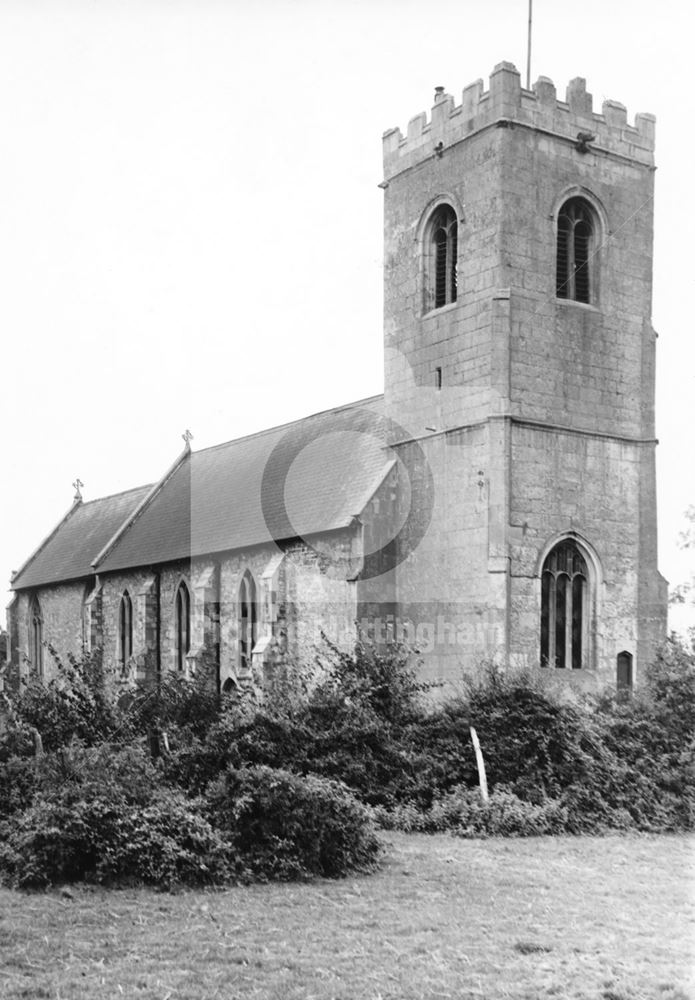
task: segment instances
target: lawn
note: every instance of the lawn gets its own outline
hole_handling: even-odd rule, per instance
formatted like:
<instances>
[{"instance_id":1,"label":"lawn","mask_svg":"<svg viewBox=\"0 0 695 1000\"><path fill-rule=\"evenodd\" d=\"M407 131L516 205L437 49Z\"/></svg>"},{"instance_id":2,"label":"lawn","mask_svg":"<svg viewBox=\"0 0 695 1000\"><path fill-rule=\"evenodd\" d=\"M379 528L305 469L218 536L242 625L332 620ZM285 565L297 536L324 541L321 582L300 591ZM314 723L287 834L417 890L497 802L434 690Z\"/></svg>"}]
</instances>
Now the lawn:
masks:
<instances>
[{"instance_id":1,"label":"lawn","mask_svg":"<svg viewBox=\"0 0 695 1000\"><path fill-rule=\"evenodd\" d=\"M86 887L71 888L70 893L22 894L0 889L0 996L4 998L195 1000L375 1000L539 998L622 1000L695 1000L695 839L684 836L583 838L466 841L444 836L388 834L384 863L378 874L331 882L241 887L221 892L187 891L172 895L143 890L108 891Z\"/></svg>"}]
</instances>

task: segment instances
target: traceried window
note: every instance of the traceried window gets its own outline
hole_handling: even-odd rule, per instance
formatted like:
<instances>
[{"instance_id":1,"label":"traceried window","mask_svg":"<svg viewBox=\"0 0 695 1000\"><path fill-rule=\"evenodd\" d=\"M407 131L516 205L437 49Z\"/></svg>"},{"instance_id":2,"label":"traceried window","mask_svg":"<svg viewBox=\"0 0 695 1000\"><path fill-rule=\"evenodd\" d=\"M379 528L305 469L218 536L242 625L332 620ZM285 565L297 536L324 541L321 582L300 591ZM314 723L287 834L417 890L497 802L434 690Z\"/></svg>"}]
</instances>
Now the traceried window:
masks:
<instances>
[{"instance_id":1,"label":"traceried window","mask_svg":"<svg viewBox=\"0 0 695 1000\"><path fill-rule=\"evenodd\" d=\"M564 203L558 214L557 243L556 292L558 298L569 299L588 304L595 300L594 280L593 282L596 229L595 216L588 202L580 197L572 197Z\"/></svg>"},{"instance_id":2,"label":"traceried window","mask_svg":"<svg viewBox=\"0 0 695 1000\"><path fill-rule=\"evenodd\" d=\"M33 668L40 678L43 676L44 662L43 616L38 598L34 596L31 601L29 609L29 658Z\"/></svg>"},{"instance_id":3,"label":"traceried window","mask_svg":"<svg viewBox=\"0 0 695 1000\"><path fill-rule=\"evenodd\" d=\"M252 652L256 642L257 622L256 586L252 574L248 571L244 575L240 585L238 611L239 657L239 667L242 672L251 668Z\"/></svg>"},{"instance_id":4,"label":"traceried window","mask_svg":"<svg viewBox=\"0 0 695 1000\"><path fill-rule=\"evenodd\" d=\"M427 301L425 306L429 309L438 308L455 302L457 298L457 236L458 226L456 214L450 205L445 204L438 207L430 220L428 228L428 245L426 249L429 265L427 279Z\"/></svg>"},{"instance_id":5,"label":"traceried window","mask_svg":"<svg viewBox=\"0 0 695 1000\"><path fill-rule=\"evenodd\" d=\"M543 564L541 592L541 666L548 667L580 669L584 664L586 656L588 613L588 573L586 561L573 540L564 540L554 547Z\"/></svg>"},{"instance_id":6,"label":"traceried window","mask_svg":"<svg viewBox=\"0 0 695 1000\"><path fill-rule=\"evenodd\" d=\"M119 608L118 637L118 650L120 667L122 672L126 671L129 660L132 654L133 638L133 618L132 601L127 590L125 590L121 598Z\"/></svg>"},{"instance_id":7,"label":"traceried window","mask_svg":"<svg viewBox=\"0 0 695 1000\"><path fill-rule=\"evenodd\" d=\"M183 673L186 667L186 657L190 650L190 594L187 585L182 580L177 589L175 599L175 664L178 672Z\"/></svg>"}]
</instances>

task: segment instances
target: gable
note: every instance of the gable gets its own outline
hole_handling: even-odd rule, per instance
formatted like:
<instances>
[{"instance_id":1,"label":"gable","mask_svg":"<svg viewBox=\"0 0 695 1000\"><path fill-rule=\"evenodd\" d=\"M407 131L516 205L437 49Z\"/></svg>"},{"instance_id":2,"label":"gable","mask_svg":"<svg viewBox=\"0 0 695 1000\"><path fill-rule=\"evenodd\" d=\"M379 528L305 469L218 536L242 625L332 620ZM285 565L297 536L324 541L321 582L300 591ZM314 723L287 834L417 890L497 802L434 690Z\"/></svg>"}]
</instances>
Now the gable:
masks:
<instances>
[{"instance_id":1,"label":"gable","mask_svg":"<svg viewBox=\"0 0 695 1000\"><path fill-rule=\"evenodd\" d=\"M377 397L187 455L114 546L97 565L100 573L254 546L293 537L321 533L347 527L361 511L393 462L379 436L364 430L374 414L376 426L383 397Z\"/></svg>"},{"instance_id":2,"label":"gable","mask_svg":"<svg viewBox=\"0 0 695 1000\"><path fill-rule=\"evenodd\" d=\"M74 506L11 581L15 590L84 578L94 574L163 563L333 531L349 526L361 512L394 463L383 440L380 421L384 398L379 396L321 413L284 425L196 452L186 451L155 486L146 486Z\"/></svg>"},{"instance_id":3,"label":"gable","mask_svg":"<svg viewBox=\"0 0 695 1000\"><path fill-rule=\"evenodd\" d=\"M12 585L14 590L88 577L93 574L92 562L121 525L145 498L151 486L144 486L111 496L88 502L74 505L63 520L13 578Z\"/></svg>"}]
</instances>

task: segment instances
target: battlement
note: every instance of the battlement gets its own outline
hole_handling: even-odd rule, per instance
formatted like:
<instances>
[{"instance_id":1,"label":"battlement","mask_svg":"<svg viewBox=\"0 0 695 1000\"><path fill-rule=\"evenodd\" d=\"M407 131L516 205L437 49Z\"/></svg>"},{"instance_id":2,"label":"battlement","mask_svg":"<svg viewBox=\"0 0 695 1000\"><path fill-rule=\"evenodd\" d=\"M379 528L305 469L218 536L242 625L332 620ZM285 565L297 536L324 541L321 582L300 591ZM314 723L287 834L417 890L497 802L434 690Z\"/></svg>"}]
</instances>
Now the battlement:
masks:
<instances>
[{"instance_id":1,"label":"battlement","mask_svg":"<svg viewBox=\"0 0 695 1000\"><path fill-rule=\"evenodd\" d=\"M600 114L593 111L592 95L586 91L586 80L579 77L569 81L564 102L557 99L555 86L549 78L540 76L530 91L521 87L520 75L513 63L501 62L494 68L486 92L480 79L464 88L460 105L441 87L437 86L430 121L424 112L411 119L405 137L398 128L389 130L383 135L384 172L386 180L486 127L504 121L554 134L581 144L580 132L593 138L582 150L607 151L652 166L656 118L650 114L637 114L633 125L628 124L626 106L612 100L604 100Z\"/></svg>"}]
</instances>

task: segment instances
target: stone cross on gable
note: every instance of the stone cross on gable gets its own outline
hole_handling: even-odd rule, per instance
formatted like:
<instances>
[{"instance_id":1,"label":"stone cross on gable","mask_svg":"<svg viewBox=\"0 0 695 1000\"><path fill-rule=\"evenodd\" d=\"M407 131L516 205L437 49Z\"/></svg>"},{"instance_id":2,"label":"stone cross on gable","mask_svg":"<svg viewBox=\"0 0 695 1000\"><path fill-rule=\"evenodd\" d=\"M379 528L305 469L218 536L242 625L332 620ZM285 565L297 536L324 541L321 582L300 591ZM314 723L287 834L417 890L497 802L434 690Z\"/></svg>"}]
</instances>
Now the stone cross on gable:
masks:
<instances>
[{"instance_id":1,"label":"stone cross on gable","mask_svg":"<svg viewBox=\"0 0 695 1000\"><path fill-rule=\"evenodd\" d=\"M74 500L82 500L81 488L85 485L78 477L72 485L75 489Z\"/></svg>"},{"instance_id":2,"label":"stone cross on gable","mask_svg":"<svg viewBox=\"0 0 695 1000\"><path fill-rule=\"evenodd\" d=\"M190 450L190 443L193 438L192 432L187 428L182 437L185 443L186 448Z\"/></svg>"}]
</instances>

